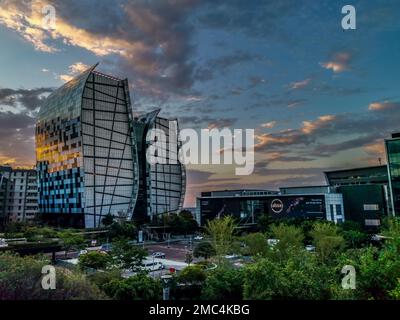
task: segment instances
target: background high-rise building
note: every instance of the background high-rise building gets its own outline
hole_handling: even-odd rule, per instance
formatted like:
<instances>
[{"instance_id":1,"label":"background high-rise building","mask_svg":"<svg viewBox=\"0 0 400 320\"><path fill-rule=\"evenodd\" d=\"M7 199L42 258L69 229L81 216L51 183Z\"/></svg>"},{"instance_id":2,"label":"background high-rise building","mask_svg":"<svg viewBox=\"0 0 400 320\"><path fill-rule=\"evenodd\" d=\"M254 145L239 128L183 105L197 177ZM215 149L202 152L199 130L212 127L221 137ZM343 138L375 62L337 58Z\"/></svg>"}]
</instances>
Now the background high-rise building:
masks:
<instances>
[{"instance_id":1,"label":"background high-rise building","mask_svg":"<svg viewBox=\"0 0 400 320\"><path fill-rule=\"evenodd\" d=\"M36 129L37 163L39 178L39 204L42 217L46 220L55 224L91 228L101 226L102 218L108 214L125 215L129 219L135 206L138 187L137 173L138 169L136 146L134 138L131 119L132 113L127 80L123 80L96 72L95 65L51 94L40 108Z\"/></svg>"},{"instance_id":2,"label":"background high-rise building","mask_svg":"<svg viewBox=\"0 0 400 320\"><path fill-rule=\"evenodd\" d=\"M26 222L35 219L38 213L38 198L37 175L36 170L32 169L14 169L8 166L0 166L0 214L1 224L4 224L8 222Z\"/></svg>"},{"instance_id":3,"label":"background high-rise building","mask_svg":"<svg viewBox=\"0 0 400 320\"><path fill-rule=\"evenodd\" d=\"M177 119L168 119L157 116L160 111L159 109L134 119L134 126L138 148L139 166L139 192L137 204L135 211L135 217L139 220L156 220L164 214L178 211L182 209L186 187L186 174L185 167L179 162L178 155L180 144L178 137L179 129ZM159 141L161 153L154 156L164 159L166 163L150 163L146 158L146 151L149 145L155 143L155 137L149 134L151 129L161 130L164 134L163 140ZM158 140L161 137L157 136Z\"/></svg>"},{"instance_id":4,"label":"background high-rise building","mask_svg":"<svg viewBox=\"0 0 400 320\"><path fill-rule=\"evenodd\" d=\"M0 227L4 226L5 225L7 221L5 213L6 204L6 200L7 188L8 180L0 171Z\"/></svg>"},{"instance_id":5,"label":"background high-rise building","mask_svg":"<svg viewBox=\"0 0 400 320\"><path fill-rule=\"evenodd\" d=\"M400 215L400 133L393 133L391 139L385 140L387 160L389 183L392 205L392 215Z\"/></svg>"}]
</instances>

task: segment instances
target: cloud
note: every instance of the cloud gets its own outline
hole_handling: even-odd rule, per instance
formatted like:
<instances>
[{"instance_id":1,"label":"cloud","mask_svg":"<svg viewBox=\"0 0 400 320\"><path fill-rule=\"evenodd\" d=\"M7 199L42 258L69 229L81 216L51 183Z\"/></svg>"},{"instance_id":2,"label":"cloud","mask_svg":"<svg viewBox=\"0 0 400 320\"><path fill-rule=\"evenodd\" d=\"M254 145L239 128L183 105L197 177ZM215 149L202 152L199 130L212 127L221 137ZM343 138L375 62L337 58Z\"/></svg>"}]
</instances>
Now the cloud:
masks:
<instances>
[{"instance_id":1,"label":"cloud","mask_svg":"<svg viewBox=\"0 0 400 320\"><path fill-rule=\"evenodd\" d=\"M303 121L303 126L301 129L301 130L304 134L308 135L312 133L318 129L325 126L327 124L328 124L334 120L335 120L335 116L331 115L323 115L325 116L321 116L315 121Z\"/></svg>"},{"instance_id":2,"label":"cloud","mask_svg":"<svg viewBox=\"0 0 400 320\"><path fill-rule=\"evenodd\" d=\"M326 69L331 70L335 73L338 73L346 71L350 69L349 65L352 57L350 53L346 52L341 52L334 54L334 55L330 61L320 63L321 66Z\"/></svg>"},{"instance_id":3,"label":"cloud","mask_svg":"<svg viewBox=\"0 0 400 320\"><path fill-rule=\"evenodd\" d=\"M369 110L376 111L383 111L396 109L400 109L400 104L399 102L395 102L386 101L382 102L375 102L370 104L368 108Z\"/></svg>"},{"instance_id":4,"label":"cloud","mask_svg":"<svg viewBox=\"0 0 400 320\"><path fill-rule=\"evenodd\" d=\"M30 166L34 165L35 161L34 125L36 120L24 113L18 114L10 112L0 112L0 135L3 139L0 139L0 164L17 164L20 166Z\"/></svg>"},{"instance_id":5,"label":"cloud","mask_svg":"<svg viewBox=\"0 0 400 320\"><path fill-rule=\"evenodd\" d=\"M221 129L227 127L231 127L236 123L237 119L233 118L223 118L221 119L216 119L211 121L208 125L208 129Z\"/></svg>"},{"instance_id":6,"label":"cloud","mask_svg":"<svg viewBox=\"0 0 400 320\"><path fill-rule=\"evenodd\" d=\"M311 80L312 79L308 78L306 79L305 79L301 81L291 83L290 86L291 89L301 89L305 88L310 84Z\"/></svg>"},{"instance_id":7,"label":"cloud","mask_svg":"<svg viewBox=\"0 0 400 320\"><path fill-rule=\"evenodd\" d=\"M89 68L90 66L81 62L77 62L69 66L69 70L68 74L63 74L58 77L62 80L62 81L67 82L71 80L75 77Z\"/></svg>"},{"instance_id":8,"label":"cloud","mask_svg":"<svg viewBox=\"0 0 400 320\"><path fill-rule=\"evenodd\" d=\"M225 1L221 0L214 0L210 1L203 1L207 4L198 16L197 23L206 28L220 29L229 32L241 32L250 37L258 37L275 36L281 40L286 36L278 25L281 20L290 15L300 11L305 4L300 1L283 0L279 1L253 1L250 7L246 1L236 0Z\"/></svg>"},{"instance_id":9,"label":"cloud","mask_svg":"<svg viewBox=\"0 0 400 320\"><path fill-rule=\"evenodd\" d=\"M275 121L269 121L271 122L264 123L260 125L261 127L266 128L271 128L275 127L275 126L277 122Z\"/></svg>"},{"instance_id":10,"label":"cloud","mask_svg":"<svg viewBox=\"0 0 400 320\"><path fill-rule=\"evenodd\" d=\"M110 56L109 62L123 74L131 79L136 90L140 90L144 93L153 94L168 94L178 92L191 87L193 83L193 64L190 60L193 47L191 43L192 28L187 20L187 16L198 4L198 0L144 1L146 0L130 1L123 0L95 2L74 0L66 2L59 0L52 1L46 0L37 0L33 9L29 2L6 1L2 1L2 9L0 13L0 23L16 31L37 50L49 53L54 53L64 46L72 46L82 48L100 57ZM47 30L42 23L43 16L40 9L47 4L53 5L56 10L56 28ZM69 79L68 75L63 77L64 82Z\"/></svg>"},{"instance_id":11,"label":"cloud","mask_svg":"<svg viewBox=\"0 0 400 320\"><path fill-rule=\"evenodd\" d=\"M363 147L364 151L375 158L378 157L385 158L385 153L386 153L385 149L385 145L383 140L379 139L367 144Z\"/></svg>"},{"instance_id":12,"label":"cloud","mask_svg":"<svg viewBox=\"0 0 400 320\"><path fill-rule=\"evenodd\" d=\"M256 135L257 142L254 147L257 152L280 153L286 154L290 151L294 156L305 157L315 159L323 157L328 157L347 150L360 149L369 154L373 151L379 150L374 143L390 136L390 133L397 131L399 126L398 121L400 114L400 102L373 102L373 107L369 112L351 113L342 113L334 115L324 115L313 120L303 121L301 126L296 129L288 129L277 132L260 134Z\"/></svg>"},{"instance_id":13,"label":"cloud","mask_svg":"<svg viewBox=\"0 0 400 320\"><path fill-rule=\"evenodd\" d=\"M247 52L237 50L236 52L226 55L220 56L216 58L210 59L204 64L205 66L198 67L195 71L194 79L201 81L208 81L214 79L216 74L224 74L231 68L245 64L251 62L263 60L262 56L255 54L251 54ZM256 77L250 77L250 87L254 87L259 84L265 82L264 78Z\"/></svg>"},{"instance_id":14,"label":"cloud","mask_svg":"<svg viewBox=\"0 0 400 320\"><path fill-rule=\"evenodd\" d=\"M41 103L46 97L49 94L55 89L51 88L46 88L24 89L20 89L0 88L0 105L4 105L12 107L16 107L19 105L28 110L32 111L39 107Z\"/></svg>"},{"instance_id":15,"label":"cloud","mask_svg":"<svg viewBox=\"0 0 400 320\"><path fill-rule=\"evenodd\" d=\"M194 116L185 116L179 117L180 126L183 127L199 128L203 129L204 128L212 129L217 128L231 127L237 122L236 118L215 118L205 115L207 116L192 115Z\"/></svg>"}]
</instances>

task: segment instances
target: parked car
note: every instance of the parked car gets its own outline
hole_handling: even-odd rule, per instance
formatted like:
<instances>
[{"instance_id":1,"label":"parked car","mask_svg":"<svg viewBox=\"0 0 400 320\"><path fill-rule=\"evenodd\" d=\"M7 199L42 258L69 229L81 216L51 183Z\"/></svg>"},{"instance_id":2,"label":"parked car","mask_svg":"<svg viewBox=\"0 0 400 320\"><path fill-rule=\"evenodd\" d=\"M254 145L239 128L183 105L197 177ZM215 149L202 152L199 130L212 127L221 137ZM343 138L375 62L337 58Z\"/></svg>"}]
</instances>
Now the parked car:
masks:
<instances>
[{"instance_id":1,"label":"parked car","mask_svg":"<svg viewBox=\"0 0 400 320\"><path fill-rule=\"evenodd\" d=\"M154 271L161 270L165 268L164 264L160 263L162 262L157 262L145 261L142 265L141 269L144 271Z\"/></svg>"},{"instance_id":2,"label":"parked car","mask_svg":"<svg viewBox=\"0 0 400 320\"><path fill-rule=\"evenodd\" d=\"M155 258L162 258L164 259L166 255L164 254L166 253L160 252L156 252L152 253L152 256Z\"/></svg>"},{"instance_id":3,"label":"parked car","mask_svg":"<svg viewBox=\"0 0 400 320\"><path fill-rule=\"evenodd\" d=\"M311 252L315 252L315 248L316 249L314 245L306 245L305 247L306 251Z\"/></svg>"},{"instance_id":4,"label":"parked car","mask_svg":"<svg viewBox=\"0 0 400 320\"><path fill-rule=\"evenodd\" d=\"M84 255L88 253L88 250L84 249L82 251L81 249L78 255L80 255L78 256Z\"/></svg>"},{"instance_id":5,"label":"parked car","mask_svg":"<svg viewBox=\"0 0 400 320\"><path fill-rule=\"evenodd\" d=\"M269 246L274 247L279 241L279 239L267 239L267 242Z\"/></svg>"},{"instance_id":6,"label":"parked car","mask_svg":"<svg viewBox=\"0 0 400 320\"><path fill-rule=\"evenodd\" d=\"M195 236L194 239L195 240L203 240L204 239L203 236L197 235L199 236Z\"/></svg>"}]
</instances>

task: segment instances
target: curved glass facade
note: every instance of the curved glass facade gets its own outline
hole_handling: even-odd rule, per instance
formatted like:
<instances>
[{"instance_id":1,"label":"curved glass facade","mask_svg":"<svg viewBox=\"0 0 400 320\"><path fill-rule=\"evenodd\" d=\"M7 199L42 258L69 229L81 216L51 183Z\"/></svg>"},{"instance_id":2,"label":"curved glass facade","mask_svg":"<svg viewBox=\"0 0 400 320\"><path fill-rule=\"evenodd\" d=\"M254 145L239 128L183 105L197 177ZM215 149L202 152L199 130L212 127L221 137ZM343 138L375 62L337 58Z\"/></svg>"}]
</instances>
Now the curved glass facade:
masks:
<instances>
[{"instance_id":1,"label":"curved glass facade","mask_svg":"<svg viewBox=\"0 0 400 320\"><path fill-rule=\"evenodd\" d=\"M165 213L176 212L182 209L185 194L186 184L186 174L184 165L177 161L180 144L178 140L178 134L179 130L177 120L166 119L158 116L160 109L139 117L135 120L134 124L136 136L138 143L138 151L140 167L140 187L138 203L134 214L138 218L154 220ZM152 164L147 161L146 156L146 150L150 143L154 143L154 141L148 141L148 134L151 129L163 130L165 141L161 141L163 146L161 153L163 153L156 156L164 158L165 163L160 163Z\"/></svg>"},{"instance_id":2,"label":"curved glass facade","mask_svg":"<svg viewBox=\"0 0 400 320\"><path fill-rule=\"evenodd\" d=\"M60 224L91 228L100 226L103 217L108 214L131 217L136 203L138 188L138 162L135 139L132 126L132 113L127 82L95 71L95 66L89 69L57 90L46 99L39 112L36 130L36 151L39 180L39 207L44 219Z\"/></svg>"}]
</instances>

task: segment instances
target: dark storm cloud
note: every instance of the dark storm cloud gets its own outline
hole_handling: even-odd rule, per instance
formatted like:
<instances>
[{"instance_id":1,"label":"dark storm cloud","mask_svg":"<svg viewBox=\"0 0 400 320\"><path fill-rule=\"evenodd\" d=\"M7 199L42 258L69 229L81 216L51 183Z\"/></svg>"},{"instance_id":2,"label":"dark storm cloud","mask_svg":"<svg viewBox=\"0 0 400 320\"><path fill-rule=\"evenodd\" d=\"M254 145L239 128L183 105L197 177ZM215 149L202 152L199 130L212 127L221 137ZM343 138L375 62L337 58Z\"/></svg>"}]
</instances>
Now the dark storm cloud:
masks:
<instances>
[{"instance_id":1,"label":"dark storm cloud","mask_svg":"<svg viewBox=\"0 0 400 320\"><path fill-rule=\"evenodd\" d=\"M251 36L261 36L270 35L281 31L278 22L283 17L298 12L304 4L300 1L289 0L271 1L256 0L252 1L230 0L231 1L215 0L210 1L202 13L198 15L197 22L201 25L208 28L217 28L229 31L236 30L241 31Z\"/></svg>"},{"instance_id":2,"label":"dark storm cloud","mask_svg":"<svg viewBox=\"0 0 400 320\"><path fill-rule=\"evenodd\" d=\"M29 20L34 14L38 14L28 2L6 1L2 9L7 20L2 23L18 32L38 50L46 52L54 52L59 51L60 40L66 45L84 48L107 61L105 65L111 67L116 75L131 78L136 89L153 95L181 92L190 88L193 83L193 72L194 64L191 60L193 53L193 47L191 40L194 30L188 20L192 12L202 2L197 0L179 0L157 1L140 0L130 1L126 0L106 1L73 0L69 1L55 0L38 0L38 5L51 4L56 8L56 28L50 32L43 29L39 15Z\"/></svg>"},{"instance_id":3,"label":"dark storm cloud","mask_svg":"<svg viewBox=\"0 0 400 320\"><path fill-rule=\"evenodd\" d=\"M264 58L260 55L252 54L242 51L237 51L233 53L226 55L211 59L207 61L201 66L196 69L194 74L194 78L199 81L208 81L214 79L217 74L223 74L227 72L231 68L235 66L241 66L244 64L257 61L260 61ZM252 85L257 80L261 81L261 79L255 77L250 80Z\"/></svg>"},{"instance_id":4,"label":"dark storm cloud","mask_svg":"<svg viewBox=\"0 0 400 320\"><path fill-rule=\"evenodd\" d=\"M19 103L28 110L32 111L39 107L42 101L45 99L46 95L51 93L55 89L49 88L38 88L29 90L27 89L20 89L0 88L0 105L4 105L14 107Z\"/></svg>"},{"instance_id":5,"label":"dark storm cloud","mask_svg":"<svg viewBox=\"0 0 400 320\"><path fill-rule=\"evenodd\" d=\"M186 128L192 128L197 129L210 128L208 129L218 128L220 129L226 127L231 127L237 122L237 118L217 118L208 116L200 115L195 115L191 116L185 116L179 117L179 121L181 125L181 127Z\"/></svg>"}]
</instances>

